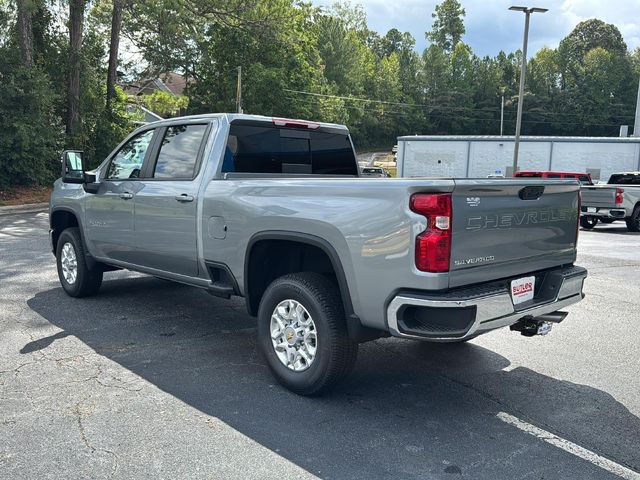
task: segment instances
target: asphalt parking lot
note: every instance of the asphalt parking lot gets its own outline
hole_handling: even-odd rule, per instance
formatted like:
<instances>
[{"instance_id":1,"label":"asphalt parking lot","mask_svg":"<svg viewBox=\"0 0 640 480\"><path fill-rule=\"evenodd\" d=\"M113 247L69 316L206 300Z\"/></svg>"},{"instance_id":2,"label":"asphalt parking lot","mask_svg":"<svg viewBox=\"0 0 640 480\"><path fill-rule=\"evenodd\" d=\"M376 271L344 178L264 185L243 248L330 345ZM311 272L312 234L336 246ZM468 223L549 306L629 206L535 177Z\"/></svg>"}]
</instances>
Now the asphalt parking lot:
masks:
<instances>
[{"instance_id":1,"label":"asphalt parking lot","mask_svg":"<svg viewBox=\"0 0 640 480\"><path fill-rule=\"evenodd\" d=\"M64 478L207 479L257 478L558 479L640 479L640 235L628 233L622 223L580 232L579 264L589 269L585 301L570 308L570 316L546 337L526 338L506 329L489 334L462 345L438 345L387 338L363 345L354 374L334 392L319 398L299 398L275 384L256 349L254 321L245 313L243 300L220 300L200 290L126 272L107 273L100 295L89 299L69 299L59 287L53 257L48 249L46 212L0 216L0 479Z\"/></svg>"}]
</instances>

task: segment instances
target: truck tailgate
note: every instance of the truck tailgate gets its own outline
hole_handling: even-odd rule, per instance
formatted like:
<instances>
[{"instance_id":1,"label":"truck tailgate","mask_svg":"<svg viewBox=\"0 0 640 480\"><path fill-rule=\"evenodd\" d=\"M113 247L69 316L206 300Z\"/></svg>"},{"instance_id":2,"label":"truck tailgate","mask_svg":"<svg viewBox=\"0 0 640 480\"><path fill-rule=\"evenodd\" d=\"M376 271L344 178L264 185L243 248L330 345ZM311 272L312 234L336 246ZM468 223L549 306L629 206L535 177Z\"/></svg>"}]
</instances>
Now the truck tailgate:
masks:
<instances>
[{"instance_id":1,"label":"truck tailgate","mask_svg":"<svg viewBox=\"0 0 640 480\"><path fill-rule=\"evenodd\" d=\"M494 180L480 180L458 179L452 195L452 237L449 287L454 287L501 278L511 277L575 262L576 250L579 194L580 186L574 180Z\"/></svg>"},{"instance_id":2,"label":"truck tailgate","mask_svg":"<svg viewBox=\"0 0 640 480\"><path fill-rule=\"evenodd\" d=\"M582 186L582 206L599 207L605 207L610 208L616 206L615 200L616 194L616 187L606 186Z\"/></svg>"}]
</instances>

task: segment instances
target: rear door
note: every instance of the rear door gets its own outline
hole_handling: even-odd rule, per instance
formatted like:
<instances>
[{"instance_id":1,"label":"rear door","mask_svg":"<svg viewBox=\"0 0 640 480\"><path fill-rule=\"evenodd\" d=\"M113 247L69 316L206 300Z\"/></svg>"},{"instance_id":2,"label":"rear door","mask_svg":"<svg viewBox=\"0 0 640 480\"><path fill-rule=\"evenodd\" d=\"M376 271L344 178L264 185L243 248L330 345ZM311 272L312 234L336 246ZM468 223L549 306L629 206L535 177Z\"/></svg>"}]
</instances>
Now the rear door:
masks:
<instances>
[{"instance_id":1,"label":"rear door","mask_svg":"<svg viewBox=\"0 0 640 480\"><path fill-rule=\"evenodd\" d=\"M499 181L458 179L452 197L452 220L453 230L450 272L450 287L508 277L571 263L575 260L577 234L579 185L574 181L553 181L516 179Z\"/></svg>"},{"instance_id":2,"label":"rear door","mask_svg":"<svg viewBox=\"0 0 640 480\"><path fill-rule=\"evenodd\" d=\"M197 205L200 173L204 170L202 158L206 139L211 127L210 123L189 123L167 126L159 132L161 138L155 159L149 162L141 179L142 187L135 197L135 236L137 263L144 266L182 275L198 276L197 247Z\"/></svg>"}]
</instances>

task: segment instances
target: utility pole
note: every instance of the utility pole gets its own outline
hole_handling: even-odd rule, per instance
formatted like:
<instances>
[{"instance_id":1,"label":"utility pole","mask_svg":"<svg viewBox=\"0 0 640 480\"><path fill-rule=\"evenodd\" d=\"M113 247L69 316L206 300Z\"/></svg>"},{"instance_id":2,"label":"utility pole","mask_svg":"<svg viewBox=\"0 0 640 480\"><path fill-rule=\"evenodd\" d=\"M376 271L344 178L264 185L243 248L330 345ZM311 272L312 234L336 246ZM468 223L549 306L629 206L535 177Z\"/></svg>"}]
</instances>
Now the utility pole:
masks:
<instances>
[{"instance_id":1,"label":"utility pole","mask_svg":"<svg viewBox=\"0 0 640 480\"><path fill-rule=\"evenodd\" d=\"M504 90L501 96L501 106L500 125L500 136L503 136L504 115L504 114Z\"/></svg>"},{"instance_id":2,"label":"utility pole","mask_svg":"<svg viewBox=\"0 0 640 480\"><path fill-rule=\"evenodd\" d=\"M636 106L635 117L633 133L633 137L640 137L640 83L638 93Z\"/></svg>"},{"instance_id":3,"label":"utility pole","mask_svg":"<svg viewBox=\"0 0 640 480\"><path fill-rule=\"evenodd\" d=\"M243 113L242 106L242 67L238 65L237 70L237 84L236 105L236 109L237 113Z\"/></svg>"},{"instance_id":4,"label":"utility pole","mask_svg":"<svg viewBox=\"0 0 640 480\"><path fill-rule=\"evenodd\" d=\"M534 7L531 8L518 6L511 6L509 10L525 12L525 24L523 42L521 72L519 86L519 95L517 113L515 138L513 164L513 174L518 170L518 160L521 126L525 80L526 72L528 38L530 17L531 13L544 13L549 9Z\"/></svg>"}]
</instances>

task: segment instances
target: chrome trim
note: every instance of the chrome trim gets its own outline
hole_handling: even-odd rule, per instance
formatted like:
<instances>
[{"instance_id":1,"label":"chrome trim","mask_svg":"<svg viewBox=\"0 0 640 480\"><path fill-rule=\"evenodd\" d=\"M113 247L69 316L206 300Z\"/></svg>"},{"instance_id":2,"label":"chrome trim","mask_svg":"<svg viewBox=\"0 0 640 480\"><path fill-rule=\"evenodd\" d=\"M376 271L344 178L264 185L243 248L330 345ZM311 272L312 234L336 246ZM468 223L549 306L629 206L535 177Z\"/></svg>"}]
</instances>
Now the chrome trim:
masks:
<instances>
[{"instance_id":1,"label":"chrome trim","mask_svg":"<svg viewBox=\"0 0 640 480\"><path fill-rule=\"evenodd\" d=\"M586 272L566 277L558 291L558 294L554 300L522 310L516 311L508 292L463 300L433 300L400 295L393 298L387 309L387 315L389 332L396 337L416 339L437 342L452 342L467 339L489 331L511 325L526 316L538 316L554 312L580 301L583 297L582 291L584 279L588 276ZM400 309L406 305L434 307L439 308L460 308L476 306L476 319L465 335L458 337L428 337L403 333L399 330L397 314Z\"/></svg>"}]
</instances>

